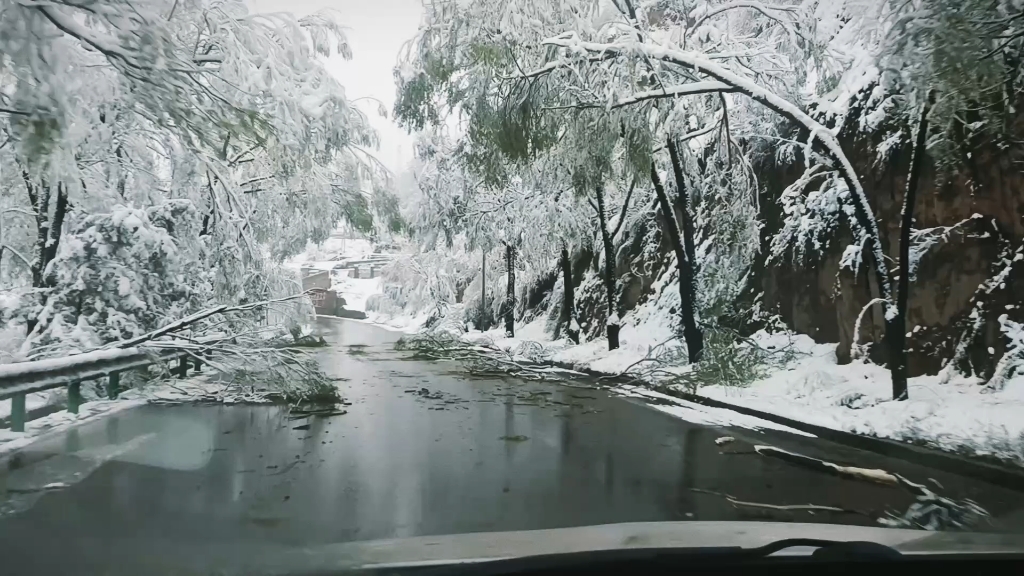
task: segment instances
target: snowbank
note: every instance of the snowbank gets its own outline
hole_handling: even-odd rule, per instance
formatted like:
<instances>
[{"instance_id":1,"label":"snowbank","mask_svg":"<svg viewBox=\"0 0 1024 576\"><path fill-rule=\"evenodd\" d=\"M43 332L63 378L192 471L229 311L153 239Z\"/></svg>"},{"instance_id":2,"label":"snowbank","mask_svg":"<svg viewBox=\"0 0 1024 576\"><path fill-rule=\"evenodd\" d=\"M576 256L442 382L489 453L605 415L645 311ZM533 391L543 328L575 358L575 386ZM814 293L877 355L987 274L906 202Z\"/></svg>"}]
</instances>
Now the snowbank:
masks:
<instances>
[{"instance_id":1,"label":"snowbank","mask_svg":"<svg viewBox=\"0 0 1024 576\"><path fill-rule=\"evenodd\" d=\"M975 379L955 378L945 384L939 384L939 376L921 376L909 379L909 401L893 402L890 375L885 367L857 361L846 365L837 365L834 344L816 344L805 335L775 335L773 340L788 339L801 354L785 368L745 388L710 386L700 388L699 393L710 398L748 407L829 428L908 442L923 442L949 451L967 451L1024 464L1024 378L1011 379L1000 392L980 385ZM760 335L763 344L769 341L767 335Z\"/></svg>"},{"instance_id":2,"label":"snowbank","mask_svg":"<svg viewBox=\"0 0 1024 576\"><path fill-rule=\"evenodd\" d=\"M372 295L381 293L381 278L360 279L348 277L347 273L332 276L332 289L345 300L345 308L349 310L366 312L367 299Z\"/></svg>"}]
</instances>

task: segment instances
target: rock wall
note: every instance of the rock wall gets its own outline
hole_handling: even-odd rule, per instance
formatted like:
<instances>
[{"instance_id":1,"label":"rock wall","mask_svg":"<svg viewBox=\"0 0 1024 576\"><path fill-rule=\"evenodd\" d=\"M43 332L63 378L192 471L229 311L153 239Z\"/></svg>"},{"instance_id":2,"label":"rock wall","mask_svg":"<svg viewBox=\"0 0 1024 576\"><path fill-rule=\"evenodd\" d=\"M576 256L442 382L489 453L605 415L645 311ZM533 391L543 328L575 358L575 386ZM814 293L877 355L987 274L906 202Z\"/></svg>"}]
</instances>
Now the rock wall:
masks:
<instances>
[{"instance_id":1,"label":"rock wall","mask_svg":"<svg viewBox=\"0 0 1024 576\"><path fill-rule=\"evenodd\" d=\"M1022 321L1020 303L1024 290L1024 276L1016 268L988 294L977 295L980 285L1003 269L1003 259L1021 244L1024 233L1024 175L1021 171L1024 148L991 142L972 142L970 151L953 163L958 168L938 170L933 158L928 157L915 208L915 229L950 227L922 257L911 283L908 311L908 367L911 376L937 372L951 355L967 327L975 305L983 300L984 327L971 343L970 367L982 375L988 375L1005 348L996 320L1003 312L1016 321ZM757 276L767 306L774 307L789 326L822 342L839 342L837 354L841 362L849 360L856 318L868 301L879 294L872 275L863 267L858 274L839 268L840 257L853 236L846 226L835 232L826 252L812 265L802 267L765 263ZM877 140L843 138L843 145L860 176L878 220L890 269L896 274L900 217L911 155L909 146L896 150L887 161L876 161ZM765 186L761 203L766 239L779 230L782 216L777 200L784 188L798 177L801 166L781 166L765 161L758 166ZM882 332L881 308L875 305L866 315L861 329L862 343L880 343ZM872 360L885 362L883 346L872 346Z\"/></svg>"}]
</instances>

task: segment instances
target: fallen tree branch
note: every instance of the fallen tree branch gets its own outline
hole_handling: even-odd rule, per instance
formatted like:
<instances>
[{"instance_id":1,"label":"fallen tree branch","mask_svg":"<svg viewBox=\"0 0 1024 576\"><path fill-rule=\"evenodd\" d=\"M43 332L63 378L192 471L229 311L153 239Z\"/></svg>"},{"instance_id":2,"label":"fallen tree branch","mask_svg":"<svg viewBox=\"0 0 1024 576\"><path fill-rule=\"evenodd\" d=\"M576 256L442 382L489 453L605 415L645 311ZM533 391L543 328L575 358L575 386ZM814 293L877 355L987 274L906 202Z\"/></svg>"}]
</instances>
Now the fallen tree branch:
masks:
<instances>
[{"instance_id":1,"label":"fallen tree branch","mask_svg":"<svg viewBox=\"0 0 1024 576\"><path fill-rule=\"evenodd\" d=\"M561 380L576 375L570 371L549 366L539 359L543 354L543 348L535 343L524 342L514 350L504 350L489 342L467 343L453 335L442 332L428 332L403 337L395 345L396 350L415 352L416 357L439 361L451 360L461 362L469 373L476 375L508 375L531 380ZM524 356L538 358L538 360L520 360Z\"/></svg>"},{"instance_id":2,"label":"fallen tree branch","mask_svg":"<svg viewBox=\"0 0 1024 576\"><path fill-rule=\"evenodd\" d=\"M259 307L301 298L311 292L307 290L297 294L280 298L266 300L254 303L232 306L221 305L199 312L178 320L158 329L131 339L110 344L105 348L126 348L133 347L139 344L182 329L208 317L220 313L250 310Z\"/></svg>"},{"instance_id":3,"label":"fallen tree branch","mask_svg":"<svg viewBox=\"0 0 1024 576\"><path fill-rule=\"evenodd\" d=\"M763 509L792 512L793 511L801 511L816 512L818 511L855 514L871 517L869 513L862 511L833 506L809 504L781 505L744 501L727 494L704 489L694 488L689 489L694 492L717 496L723 498L735 507L741 507Z\"/></svg>"},{"instance_id":4,"label":"fallen tree branch","mask_svg":"<svg viewBox=\"0 0 1024 576\"><path fill-rule=\"evenodd\" d=\"M900 482L896 475L890 473L880 469L870 469L838 465L833 463L780 449L772 446L758 445L753 448L759 455L777 458L786 462L835 476L881 484L894 487L901 486Z\"/></svg>"}]
</instances>

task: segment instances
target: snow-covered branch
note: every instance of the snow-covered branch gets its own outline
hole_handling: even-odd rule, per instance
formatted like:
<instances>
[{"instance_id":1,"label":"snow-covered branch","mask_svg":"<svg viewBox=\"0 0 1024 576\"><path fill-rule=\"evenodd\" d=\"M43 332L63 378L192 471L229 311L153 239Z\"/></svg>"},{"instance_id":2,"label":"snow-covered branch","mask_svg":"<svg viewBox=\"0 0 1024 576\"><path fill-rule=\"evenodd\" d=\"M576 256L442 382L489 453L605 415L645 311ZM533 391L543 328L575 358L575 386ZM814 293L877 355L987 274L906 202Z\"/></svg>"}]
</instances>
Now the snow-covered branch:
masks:
<instances>
[{"instance_id":1,"label":"snow-covered branch","mask_svg":"<svg viewBox=\"0 0 1024 576\"><path fill-rule=\"evenodd\" d=\"M779 17L775 12L790 13L794 12L799 8L798 6L765 4L760 2L745 0L730 2L712 8L698 18L690 28L695 30L710 19L725 12L738 9L749 9L757 11L771 20L785 24L791 24L792 23Z\"/></svg>"},{"instance_id":2,"label":"snow-covered branch","mask_svg":"<svg viewBox=\"0 0 1024 576\"><path fill-rule=\"evenodd\" d=\"M671 86L660 89L641 92L636 93L626 98L621 99L611 105L611 109L626 107L647 100L718 93L729 92L738 92L737 88L723 82L711 81L704 82L694 82Z\"/></svg>"},{"instance_id":3,"label":"snow-covered branch","mask_svg":"<svg viewBox=\"0 0 1024 576\"><path fill-rule=\"evenodd\" d=\"M797 105L758 85L751 80L729 70L719 63L709 60L700 53L637 42L601 43L582 41L577 34L543 40L544 45L561 47L571 51L620 56L641 56L673 64L697 74L709 77L734 88L736 92L744 95L807 130L810 134L809 143L816 141L822 145L827 155L835 162L852 196L851 200L858 223L869 235L869 250L872 255L882 297L885 301L892 302L892 287L882 248L880 234L872 209L854 168L842 149L833 132L807 114Z\"/></svg>"}]
</instances>

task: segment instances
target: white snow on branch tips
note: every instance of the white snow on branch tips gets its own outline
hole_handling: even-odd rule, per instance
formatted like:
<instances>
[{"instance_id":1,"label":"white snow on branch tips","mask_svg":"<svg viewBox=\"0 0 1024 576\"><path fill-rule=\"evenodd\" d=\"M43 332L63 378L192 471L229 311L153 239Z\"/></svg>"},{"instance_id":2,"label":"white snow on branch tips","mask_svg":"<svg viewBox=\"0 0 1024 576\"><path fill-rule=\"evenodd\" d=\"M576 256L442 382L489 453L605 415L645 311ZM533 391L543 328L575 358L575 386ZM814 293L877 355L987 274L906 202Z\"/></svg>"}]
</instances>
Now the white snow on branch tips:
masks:
<instances>
[{"instance_id":1,"label":"white snow on branch tips","mask_svg":"<svg viewBox=\"0 0 1024 576\"><path fill-rule=\"evenodd\" d=\"M788 255L797 263L805 263L817 260L826 250L835 230L839 226L841 218L849 207L847 200L849 196L848 187L834 171L823 170L819 164L807 170L792 184L784 190L779 200L785 216L782 227L772 240L771 250L772 258L781 260ZM854 224L853 229L859 228Z\"/></svg>"},{"instance_id":2,"label":"white snow on branch tips","mask_svg":"<svg viewBox=\"0 0 1024 576\"><path fill-rule=\"evenodd\" d=\"M772 14L772 11L781 12L795 12L800 6L775 5L765 4L760 2L745 0L737 0L737 1L726 3L712 8L706 4L702 3L707 11L703 15L699 14L699 8L690 13L690 17L698 17L698 19L691 28L696 29L708 20L719 14L732 10L744 8L754 10L773 20L784 23L777 15Z\"/></svg>"}]
</instances>

